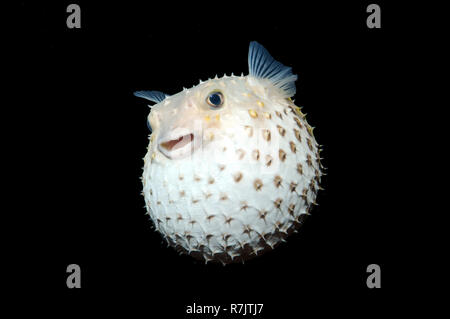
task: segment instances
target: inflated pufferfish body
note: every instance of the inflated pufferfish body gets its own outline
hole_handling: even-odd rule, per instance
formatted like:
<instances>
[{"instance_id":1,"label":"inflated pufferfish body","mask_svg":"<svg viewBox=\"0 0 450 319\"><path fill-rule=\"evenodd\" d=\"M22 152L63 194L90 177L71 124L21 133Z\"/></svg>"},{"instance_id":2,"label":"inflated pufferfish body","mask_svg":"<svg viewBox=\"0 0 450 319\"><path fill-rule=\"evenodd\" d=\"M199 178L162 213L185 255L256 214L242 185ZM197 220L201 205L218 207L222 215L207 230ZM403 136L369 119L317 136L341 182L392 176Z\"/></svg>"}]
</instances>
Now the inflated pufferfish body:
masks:
<instances>
[{"instance_id":1,"label":"inflated pufferfish body","mask_svg":"<svg viewBox=\"0 0 450 319\"><path fill-rule=\"evenodd\" d=\"M172 96L155 91L139 91L134 94L157 103L152 106L148 119L152 129L148 151L144 159L143 190L147 210L156 228L170 244L183 252L211 261L226 263L245 260L275 246L300 225L316 200L316 196L322 174L318 147L310 127L300 110L289 98L295 94L295 81L298 77L292 74L291 69L274 60L262 46L251 41L249 53L249 76L226 76L209 80Z\"/></svg>"}]
</instances>

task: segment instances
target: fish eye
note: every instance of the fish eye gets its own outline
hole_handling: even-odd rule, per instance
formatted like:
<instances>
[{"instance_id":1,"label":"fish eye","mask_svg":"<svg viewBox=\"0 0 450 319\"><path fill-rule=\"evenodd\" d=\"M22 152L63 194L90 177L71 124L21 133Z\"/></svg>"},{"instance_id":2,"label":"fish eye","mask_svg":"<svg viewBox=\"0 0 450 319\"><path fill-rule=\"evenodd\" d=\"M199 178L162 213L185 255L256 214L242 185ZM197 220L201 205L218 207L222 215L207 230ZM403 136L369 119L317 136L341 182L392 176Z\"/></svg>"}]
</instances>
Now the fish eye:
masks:
<instances>
[{"instance_id":1,"label":"fish eye","mask_svg":"<svg viewBox=\"0 0 450 319\"><path fill-rule=\"evenodd\" d=\"M224 102L224 98L222 93L218 91L212 91L208 96L206 100L207 103L214 109L220 108L223 104Z\"/></svg>"}]
</instances>

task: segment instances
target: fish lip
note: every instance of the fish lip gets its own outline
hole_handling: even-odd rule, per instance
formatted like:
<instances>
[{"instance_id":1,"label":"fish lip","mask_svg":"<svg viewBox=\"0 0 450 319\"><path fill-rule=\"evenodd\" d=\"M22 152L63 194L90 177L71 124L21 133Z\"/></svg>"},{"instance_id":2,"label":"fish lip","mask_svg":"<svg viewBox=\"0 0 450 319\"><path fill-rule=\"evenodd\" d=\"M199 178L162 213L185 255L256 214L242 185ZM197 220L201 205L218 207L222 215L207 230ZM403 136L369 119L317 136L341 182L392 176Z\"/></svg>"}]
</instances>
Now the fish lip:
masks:
<instances>
[{"instance_id":1,"label":"fish lip","mask_svg":"<svg viewBox=\"0 0 450 319\"><path fill-rule=\"evenodd\" d=\"M165 136L161 137L158 141L158 150L166 157L170 159L176 159L183 158L193 153L194 149L194 144L195 136L193 132L173 132L172 134Z\"/></svg>"}]
</instances>

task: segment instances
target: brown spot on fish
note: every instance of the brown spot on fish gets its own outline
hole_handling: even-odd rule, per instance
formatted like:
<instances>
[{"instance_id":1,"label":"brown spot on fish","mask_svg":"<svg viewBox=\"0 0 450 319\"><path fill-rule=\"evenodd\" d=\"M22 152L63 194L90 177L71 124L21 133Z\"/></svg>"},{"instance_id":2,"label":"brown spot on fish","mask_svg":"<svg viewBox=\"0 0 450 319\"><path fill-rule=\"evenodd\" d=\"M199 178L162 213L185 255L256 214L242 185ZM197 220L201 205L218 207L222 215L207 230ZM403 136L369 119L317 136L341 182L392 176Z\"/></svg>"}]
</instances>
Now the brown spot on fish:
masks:
<instances>
[{"instance_id":1,"label":"brown spot on fish","mask_svg":"<svg viewBox=\"0 0 450 319\"><path fill-rule=\"evenodd\" d=\"M208 215L207 218L208 222L209 222L216 216L214 215Z\"/></svg>"},{"instance_id":2,"label":"brown spot on fish","mask_svg":"<svg viewBox=\"0 0 450 319\"><path fill-rule=\"evenodd\" d=\"M301 198L302 197L306 202L307 200L308 189L306 188L304 188L302 192Z\"/></svg>"},{"instance_id":3,"label":"brown spot on fish","mask_svg":"<svg viewBox=\"0 0 450 319\"><path fill-rule=\"evenodd\" d=\"M259 218L264 220L265 221L266 216L268 212L265 210L260 210L262 211L258 211Z\"/></svg>"},{"instance_id":4,"label":"brown spot on fish","mask_svg":"<svg viewBox=\"0 0 450 319\"><path fill-rule=\"evenodd\" d=\"M309 189L310 187L310 189L314 194L317 193L315 185L313 181L311 181L310 185Z\"/></svg>"},{"instance_id":5,"label":"brown spot on fish","mask_svg":"<svg viewBox=\"0 0 450 319\"><path fill-rule=\"evenodd\" d=\"M295 129L294 128L294 132L296 137L299 142L303 142L302 141L301 135L299 130Z\"/></svg>"},{"instance_id":6,"label":"brown spot on fish","mask_svg":"<svg viewBox=\"0 0 450 319\"><path fill-rule=\"evenodd\" d=\"M259 179L256 179L253 184L256 191L260 191L263 186L263 182Z\"/></svg>"},{"instance_id":7,"label":"brown spot on fish","mask_svg":"<svg viewBox=\"0 0 450 319\"><path fill-rule=\"evenodd\" d=\"M214 178L210 177L209 176L208 182L209 184L213 184L215 182Z\"/></svg>"},{"instance_id":8,"label":"brown spot on fish","mask_svg":"<svg viewBox=\"0 0 450 319\"><path fill-rule=\"evenodd\" d=\"M194 181L198 182L201 181L201 178L196 175L194 177Z\"/></svg>"},{"instance_id":9,"label":"brown spot on fish","mask_svg":"<svg viewBox=\"0 0 450 319\"><path fill-rule=\"evenodd\" d=\"M278 174L276 177L275 175L274 182L274 183L277 188L281 186L282 180L282 179Z\"/></svg>"},{"instance_id":10,"label":"brown spot on fish","mask_svg":"<svg viewBox=\"0 0 450 319\"><path fill-rule=\"evenodd\" d=\"M266 155L265 160L265 165L269 167L271 165L273 160L272 156L268 155Z\"/></svg>"},{"instance_id":11,"label":"brown spot on fish","mask_svg":"<svg viewBox=\"0 0 450 319\"><path fill-rule=\"evenodd\" d=\"M183 189L182 191L180 191L179 195L181 196L179 197L184 197L185 196L185 192Z\"/></svg>"},{"instance_id":12,"label":"brown spot on fish","mask_svg":"<svg viewBox=\"0 0 450 319\"><path fill-rule=\"evenodd\" d=\"M298 117L294 117L295 122L296 122L300 129L304 128L303 127L303 126L300 119Z\"/></svg>"},{"instance_id":13,"label":"brown spot on fish","mask_svg":"<svg viewBox=\"0 0 450 319\"><path fill-rule=\"evenodd\" d=\"M240 172L239 172L235 174L233 178L235 179L233 180L237 183L240 182L243 176L244 175Z\"/></svg>"},{"instance_id":14,"label":"brown spot on fish","mask_svg":"<svg viewBox=\"0 0 450 319\"><path fill-rule=\"evenodd\" d=\"M286 158L286 152L284 150L280 149L279 152L279 157L282 162L284 162Z\"/></svg>"},{"instance_id":15,"label":"brown spot on fish","mask_svg":"<svg viewBox=\"0 0 450 319\"><path fill-rule=\"evenodd\" d=\"M245 202L241 202L241 206L240 210L245 210L249 208L248 204Z\"/></svg>"},{"instance_id":16,"label":"brown spot on fish","mask_svg":"<svg viewBox=\"0 0 450 319\"><path fill-rule=\"evenodd\" d=\"M274 203L275 206L278 210L280 208L283 200L281 198L277 198Z\"/></svg>"},{"instance_id":17,"label":"brown spot on fish","mask_svg":"<svg viewBox=\"0 0 450 319\"><path fill-rule=\"evenodd\" d=\"M228 196L226 194L222 194L220 197L220 201L221 199L223 201L228 199Z\"/></svg>"},{"instance_id":18,"label":"brown spot on fish","mask_svg":"<svg viewBox=\"0 0 450 319\"><path fill-rule=\"evenodd\" d=\"M257 118L258 117L258 113L254 110L253 109L249 109L248 111L249 115L253 118Z\"/></svg>"},{"instance_id":19,"label":"brown spot on fish","mask_svg":"<svg viewBox=\"0 0 450 319\"><path fill-rule=\"evenodd\" d=\"M298 163L297 166L297 171L301 176L303 173L303 167L301 163Z\"/></svg>"},{"instance_id":20,"label":"brown spot on fish","mask_svg":"<svg viewBox=\"0 0 450 319\"><path fill-rule=\"evenodd\" d=\"M310 150L313 151L313 148L311 139L308 138L307 140L307 144Z\"/></svg>"},{"instance_id":21,"label":"brown spot on fish","mask_svg":"<svg viewBox=\"0 0 450 319\"><path fill-rule=\"evenodd\" d=\"M295 192L296 190L296 188L298 184L294 182L291 182L290 186L290 190L291 192Z\"/></svg>"},{"instance_id":22,"label":"brown spot on fish","mask_svg":"<svg viewBox=\"0 0 450 319\"><path fill-rule=\"evenodd\" d=\"M243 234L247 234L250 238L250 233L254 230L249 226L251 225L244 225L244 229Z\"/></svg>"},{"instance_id":23,"label":"brown spot on fish","mask_svg":"<svg viewBox=\"0 0 450 319\"><path fill-rule=\"evenodd\" d=\"M207 199L212 196L212 194L208 192L209 193L204 193L205 197L205 199Z\"/></svg>"},{"instance_id":24,"label":"brown spot on fish","mask_svg":"<svg viewBox=\"0 0 450 319\"><path fill-rule=\"evenodd\" d=\"M267 119L271 119L272 118L270 113L266 112L263 112L263 116Z\"/></svg>"},{"instance_id":25,"label":"brown spot on fish","mask_svg":"<svg viewBox=\"0 0 450 319\"><path fill-rule=\"evenodd\" d=\"M312 159L310 154L307 154L307 162L308 166L312 167L313 163L312 165Z\"/></svg>"},{"instance_id":26,"label":"brown spot on fish","mask_svg":"<svg viewBox=\"0 0 450 319\"><path fill-rule=\"evenodd\" d=\"M245 155L245 151L243 149L239 149L236 151L237 157L238 155L239 160L242 160L243 159Z\"/></svg>"},{"instance_id":27,"label":"brown spot on fish","mask_svg":"<svg viewBox=\"0 0 450 319\"><path fill-rule=\"evenodd\" d=\"M281 119L283 119L282 114L280 112L276 111L275 110L275 114Z\"/></svg>"},{"instance_id":28,"label":"brown spot on fish","mask_svg":"<svg viewBox=\"0 0 450 319\"><path fill-rule=\"evenodd\" d=\"M290 141L290 148L293 153L296 153L296 146L294 142L292 141Z\"/></svg>"},{"instance_id":29,"label":"brown spot on fish","mask_svg":"<svg viewBox=\"0 0 450 319\"><path fill-rule=\"evenodd\" d=\"M280 135L284 137L286 132L286 130L282 127L279 125L277 125L278 131Z\"/></svg>"},{"instance_id":30,"label":"brown spot on fish","mask_svg":"<svg viewBox=\"0 0 450 319\"><path fill-rule=\"evenodd\" d=\"M220 165L219 166L219 170L222 171L224 170L226 166L222 164Z\"/></svg>"},{"instance_id":31,"label":"brown spot on fish","mask_svg":"<svg viewBox=\"0 0 450 319\"><path fill-rule=\"evenodd\" d=\"M232 223L230 222L234 219L231 217L226 217L225 219L225 223L229 225Z\"/></svg>"}]
</instances>

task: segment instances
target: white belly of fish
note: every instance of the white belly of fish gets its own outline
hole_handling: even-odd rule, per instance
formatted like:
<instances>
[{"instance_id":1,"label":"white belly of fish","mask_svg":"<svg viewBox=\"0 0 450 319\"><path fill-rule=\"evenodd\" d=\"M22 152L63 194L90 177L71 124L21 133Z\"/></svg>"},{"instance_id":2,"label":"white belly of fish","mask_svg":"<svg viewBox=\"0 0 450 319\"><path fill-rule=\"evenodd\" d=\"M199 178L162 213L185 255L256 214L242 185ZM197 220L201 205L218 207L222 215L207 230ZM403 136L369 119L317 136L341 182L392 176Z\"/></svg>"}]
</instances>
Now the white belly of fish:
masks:
<instances>
[{"instance_id":1,"label":"white belly of fish","mask_svg":"<svg viewBox=\"0 0 450 319\"><path fill-rule=\"evenodd\" d=\"M271 113L265 127L260 129L251 126L251 122L224 139L217 138L202 149L197 149L190 158L167 161L151 142L146 155L143 176L143 189L147 210L156 228L171 245L191 255L202 258L206 261L218 261L225 263L245 260L275 246L300 225L314 203L322 174L317 144L310 128L301 113L296 113L294 105L278 107L279 111Z\"/></svg>"}]
</instances>

